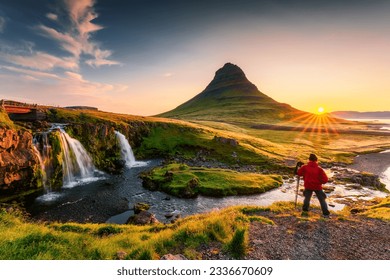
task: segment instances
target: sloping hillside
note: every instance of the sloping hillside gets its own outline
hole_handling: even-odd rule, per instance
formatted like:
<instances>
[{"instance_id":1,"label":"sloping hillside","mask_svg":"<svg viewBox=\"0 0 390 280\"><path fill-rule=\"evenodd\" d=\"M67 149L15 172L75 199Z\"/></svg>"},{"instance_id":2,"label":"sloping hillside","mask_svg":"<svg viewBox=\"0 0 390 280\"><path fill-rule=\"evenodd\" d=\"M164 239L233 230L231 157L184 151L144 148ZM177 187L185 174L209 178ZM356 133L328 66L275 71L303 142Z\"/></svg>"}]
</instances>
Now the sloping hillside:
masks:
<instances>
[{"instance_id":1,"label":"sloping hillside","mask_svg":"<svg viewBox=\"0 0 390 280\"><path fill-rule=\"evenodd\" d=\"M231 63L227 63L216 72L214 78L206 88L202 92L173 110L159 115L162 117L192 120L222 121L233 123L275 123L288 120L307 113L301 111L294 108L287 104L280 103L259 91L257 87L248 80L241 68Z\"/></svg>"}]
</instances>

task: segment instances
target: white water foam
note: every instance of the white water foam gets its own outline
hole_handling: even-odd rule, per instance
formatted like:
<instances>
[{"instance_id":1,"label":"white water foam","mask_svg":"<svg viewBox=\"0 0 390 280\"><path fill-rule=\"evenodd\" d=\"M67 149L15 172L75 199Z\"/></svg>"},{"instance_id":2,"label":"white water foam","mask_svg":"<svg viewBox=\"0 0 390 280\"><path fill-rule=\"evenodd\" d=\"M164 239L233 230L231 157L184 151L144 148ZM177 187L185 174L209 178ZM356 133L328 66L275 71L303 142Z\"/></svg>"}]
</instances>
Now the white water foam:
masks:
<instances>
[{"instance_id":1,"label":"white water foam","mask_svg":"<svg viewBox=\"0 0 390 280\"><path fill-rule=\"evenodd\" d=\"M97 181L105 178L104 173L96 169L91 158L85 149L79 141L69 136L64 129L64 125L56 124L55 123L49 131L40 135L40 142L36 138L36 143L33 144L38 157L39 158L42 171L42 180L45 188L46 194L39 197L36 200L40 202L49 202L57 200L63 194L60 192L53 192L49 183L50 172L46 174L46 171L50 171L51 163L51 146L49 145L48 134L49 133L55 130L59 132L59 138L61 146L61 153L63 165L62 164L63 174L63 184L62 188L67 189Z\"/></svg>"},{"instance_id":2,"label":"white water foam","mask_svg":"<svg viewBox=\"0 0 390 280\"><path fill-rule=\"evenodd\" d=\"M79 141L71 137L60 127L60 137L63 159L64 186L72 186L80 180L93 177L94 172L95 168L90 157L85 149Z\"/></svg>"},{"instance_id":3,"label":"white water foam","mask_svg":"<svg viewBox=\"0 0 390 280\"><path fill-rule=\"evenodd\" d=\"M51 202L57 200L60 196L61 198L62 194L58 192L49 192L45 194L36 198L37 201L42 202Z\"/></svg>"},{"instance_id":4,"label":"white water foam","mask_svg":"<svg viewBox=\"0 0 390 280\"><path fill-rule=\"evenodd\" d=\"M119 142L121 151L121 157L125 162L127 168L138 167L140 167L148 165L148 162L138 161L136 161L134 154L130 145L128 141L125 136L121 133L117 131L115 131L115 133Z\"/></svg>"},{"instance_id":5,"label":"white water foam","mask_svg":"<svg viewBox=\"0 0 390 280\"><path fill-rule=\"evenodd\" d=\"M382 182L386 185L386 187L390 192L390 167L389 167L385 170L386 171L382 173L381 177L380 177Z\"/></svg>"}]
</instances>

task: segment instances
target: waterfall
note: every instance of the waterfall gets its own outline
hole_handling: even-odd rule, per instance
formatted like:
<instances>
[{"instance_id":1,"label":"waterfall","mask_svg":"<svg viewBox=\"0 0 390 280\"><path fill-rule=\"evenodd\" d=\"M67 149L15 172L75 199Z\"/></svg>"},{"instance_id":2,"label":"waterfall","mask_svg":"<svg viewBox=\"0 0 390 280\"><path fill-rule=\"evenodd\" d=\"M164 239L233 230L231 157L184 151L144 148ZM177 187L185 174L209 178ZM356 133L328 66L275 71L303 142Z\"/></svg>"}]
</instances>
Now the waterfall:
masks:
<instances>
[{"instance_id":1,"label":"waterfall","mask_svg":"<svg viewBox=\"0 0 390 280\"><path fill-rule=\"evenodd\" d=\"M134 154L130 145L128 141L124 135L117 131L115 131L115 134L119 142L120 146L121 158L125 161L126 167L130 168L133 167L140 166L144 166L148 164L145 162L136 161Z\"/></svg>"},{"instance_id":2,"label":"waterfall","mask_svg":"<svg viewBox=\"0 0 390 280\"><path fill-rule=\"evenodd\" d=\"M42 182L45 189L46 193L52 193L53 186L51 184L55 183L58 189L60 181L58 179L58 175L62 175L62 187L69 188L81 183L100 179L94 175L98 171L93 164L92 160L85 149L79 141L69 136L65 131L62 125L53 125L48 132L39 133L34 138L34 148L37 152L41 167L42 173ZM56 145L57 147L55 151L53 150L52 145ZM54 132L57 134L52 134Z\"/></svg>"},{"instance_id":3,"label":"waterfall","mask_svg":"<svg viewBox=\"0 0 390 280\"><path fill-rule=\"evenodd\" d=\"M44 133L39 134L34 137L33 142L34 151L35 151L38 157L41 169L41 177L43 186L46 192L51 192L52 189L50 184L48 180L51 176L52 170L53 170L51 162L51 147L49 143L48 136L48 132L44 132Z\"/></svg>"},{"instance_id":4,"label":"waterfall","mask_svg":"<svg viewBox=\"0 0 390 280\"><path fill-rule=\"evenodd\" d=\"M34 151L38 158L41 170L41 178L43 186L46 192L50 191L50 189L48 189L47 182L46 168L44 162L40 153L38 149L34 144L33 147Z\"/></svg>"},{"instance_id":5,"label":"waterfall","mask_svg":"<svg viewBox=\"0 0 390 280\"><path fill-rule=\"evenodd\" d=\"M95 168L90 157L85 149L79 141L71 137L66 133L62 127L58 127L60 134L60 139L62 151L63 161L63 183L65 187L73 187L81 178L81 180L93 177L94 172Z\"/></svg>"}]
</instances>

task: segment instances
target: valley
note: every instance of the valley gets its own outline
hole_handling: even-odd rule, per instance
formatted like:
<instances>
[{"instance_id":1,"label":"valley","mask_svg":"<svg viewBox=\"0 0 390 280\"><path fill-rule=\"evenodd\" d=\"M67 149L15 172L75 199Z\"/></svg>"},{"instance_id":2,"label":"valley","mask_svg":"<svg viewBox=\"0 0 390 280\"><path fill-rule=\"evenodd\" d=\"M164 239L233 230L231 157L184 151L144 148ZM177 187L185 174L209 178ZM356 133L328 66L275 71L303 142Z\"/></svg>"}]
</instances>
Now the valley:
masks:
<instances>
[{"instance_id":1,"label":"valley","mask_svg":"<svg viewBox=\"0 0 390 280\"><path fill-rule=\"evenodd\" d=\"M317 154L321 165L331 177L329 199L335 205L334 214L337 220L352 220L359 215L359 223L369 224L372 217L389 221L387 201L390 185L383 176L390 165L388 154L384 153L378 168L369 168L360 163L357 173L348 171L358 156L370 155L366 165L375 160L375 153L385 152L390 149L389 133L370 123L341 119L325 114L317 115L298 110L287 104L280 103L259 91L247 78L238 66L228 63L217 71L214 78L203 91L190 100L168 112L149 117L104 112L88 107L63 108L38 105L37 110L46 115L45 120L33 121L11 120L4 108L0 113L1 126L0 155L0 200L2 204L0 255L3 259L16 258L29 259L44 258L87 259L100 258L157 259L168 253L180 253L190 259L211 258L209 245L216 246L217 258L244 258L252 243L248 242L253 222L261 225L278 223L280 215L287 215L298 224L323 223L315 206L311 219L299 218L300 210L291 205L295 192L294 167L298 161L306 162L310 153ZM131 225L131 217L137 217L133 206L144 202L151 208L143 211L147 218L143 225ZM74 248L68 254L51 248L61 248L66 251L72 242L87 244L88 250L81 252ZM232 241L241 237L242 254L236 256ZM22 249L32 239L39 244L48 243L48 247ZM387 222L377 227L389 227ZM389 256L386 252L377 258ZM255 259L260 255L248 254Z\"/></svg>"}]
</instances>

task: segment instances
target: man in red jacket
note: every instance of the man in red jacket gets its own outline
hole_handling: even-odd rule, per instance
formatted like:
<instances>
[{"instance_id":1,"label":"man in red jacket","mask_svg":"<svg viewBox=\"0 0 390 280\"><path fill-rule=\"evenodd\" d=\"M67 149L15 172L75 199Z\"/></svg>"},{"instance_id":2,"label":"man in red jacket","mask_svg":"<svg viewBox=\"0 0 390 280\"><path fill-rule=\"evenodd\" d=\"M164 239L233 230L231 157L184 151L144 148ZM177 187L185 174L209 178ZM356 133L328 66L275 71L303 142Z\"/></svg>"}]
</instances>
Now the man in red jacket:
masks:
<instances>
[{"instance_id":1,"label":"man in red jacket","mask_svg":"<svg viewBox=\"0 0 390 280\"><path fill-rule=\"evenodd\" d=\"M310 154L309 158L309 162L305 165L301 162L297 163L297 167L301 167L297 171L297 176L303 176L305 189L303 193L305 198L303 205L303 215L307 216L310 204L310 201L314 191L320 203L323 215L325 218L329 218L330 213L326 201L326 195L322 189L322 184L328 183L328 178L326 174L322 168L318 166L317 160L317 156L314 154Z\"/></svg>"}]
</instances>

